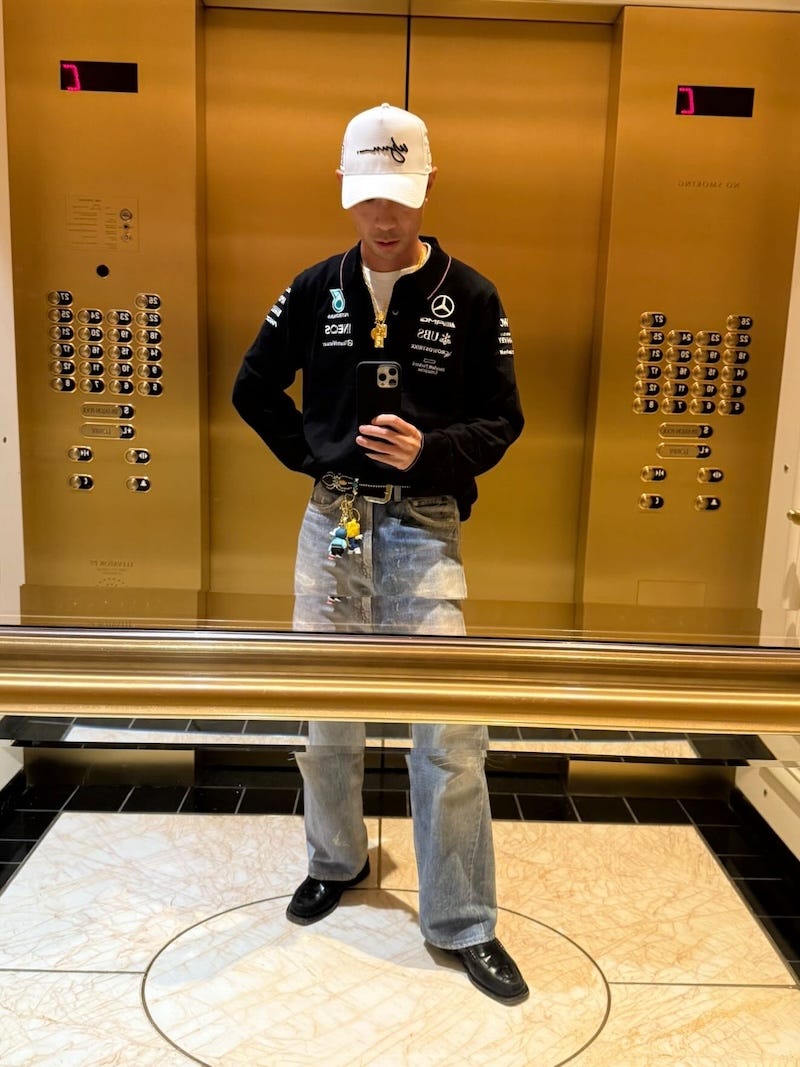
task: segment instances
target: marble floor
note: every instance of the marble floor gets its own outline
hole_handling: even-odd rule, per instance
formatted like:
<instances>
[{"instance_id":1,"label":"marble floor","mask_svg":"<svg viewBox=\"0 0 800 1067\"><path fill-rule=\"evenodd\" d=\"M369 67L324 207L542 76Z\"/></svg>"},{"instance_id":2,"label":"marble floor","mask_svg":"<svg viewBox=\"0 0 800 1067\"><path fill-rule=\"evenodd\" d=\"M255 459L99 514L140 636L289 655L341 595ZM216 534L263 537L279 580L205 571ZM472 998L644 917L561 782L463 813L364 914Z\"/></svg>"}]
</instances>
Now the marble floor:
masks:
<instances>
[{"instance_id":1,"label":"marble floor","mask_svg":"<svg viewBox=\"0 0 800 1067\"><path fill-rule=\"evenodd\" d=\"M286 923L284 912L290 893L305 874L302 820L298 815L194 813L183 807L179 812L62 810L51 816L0 892L0 1064L4 1067L175 1067L192 1063L226 1067L430 1067L479 1064L500 1067L763 1067L800 1064L800 990L794 975L697 826L598 821L494 821L500 909L498 934L517 959L532 990L528 1002L505 1007L478 993L453 961L424 945L417 929L417 883L408 818L367 818L373 874L328 918L307 928Z\"/></svg>"}]
</instances>

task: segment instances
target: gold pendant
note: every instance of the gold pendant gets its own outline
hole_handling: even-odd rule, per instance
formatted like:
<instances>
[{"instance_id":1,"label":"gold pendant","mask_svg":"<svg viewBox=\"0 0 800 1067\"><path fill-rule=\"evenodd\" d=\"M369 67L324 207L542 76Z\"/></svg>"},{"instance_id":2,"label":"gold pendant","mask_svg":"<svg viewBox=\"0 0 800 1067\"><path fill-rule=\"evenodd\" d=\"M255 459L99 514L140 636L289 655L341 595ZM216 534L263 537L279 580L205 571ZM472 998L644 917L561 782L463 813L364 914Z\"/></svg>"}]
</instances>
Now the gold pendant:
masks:
<instances>
[{"instance_id":1,"label":"gold pendant","mask_svg":"<svg viewBox=\"0 0 800 1067\"><path fill-rule=\"evenodd\" d=\"M374 347L381 350L384 346L384 341L387 335L388 331L387 327L384 321L378 319L370 334L374 342Z\"/></svg>"}]
</instances>

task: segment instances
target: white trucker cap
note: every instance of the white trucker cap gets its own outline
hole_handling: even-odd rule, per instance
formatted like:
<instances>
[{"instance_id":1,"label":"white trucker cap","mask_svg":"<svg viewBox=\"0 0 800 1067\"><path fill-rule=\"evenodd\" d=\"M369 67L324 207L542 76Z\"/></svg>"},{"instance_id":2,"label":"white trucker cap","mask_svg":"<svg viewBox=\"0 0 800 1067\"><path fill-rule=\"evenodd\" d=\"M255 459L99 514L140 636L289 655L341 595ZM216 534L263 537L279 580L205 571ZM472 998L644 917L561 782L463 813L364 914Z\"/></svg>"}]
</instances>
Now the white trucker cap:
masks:
<instances>
[{"instance_id":1,"label":"white trucker cap","mask_svg":"<svg viewBox=\"0 0 800 1067\"><path fill-rule=\"evenodd\" d=\"M428 177L432 170L431 156L426 126L418 116L384 103L357 115L350 121L345 131L342 147L340 167L342 174L342 206L347 209L367 199L387 199L412 208L420 208L425 200Z\"/></svg>"}]
</instances>

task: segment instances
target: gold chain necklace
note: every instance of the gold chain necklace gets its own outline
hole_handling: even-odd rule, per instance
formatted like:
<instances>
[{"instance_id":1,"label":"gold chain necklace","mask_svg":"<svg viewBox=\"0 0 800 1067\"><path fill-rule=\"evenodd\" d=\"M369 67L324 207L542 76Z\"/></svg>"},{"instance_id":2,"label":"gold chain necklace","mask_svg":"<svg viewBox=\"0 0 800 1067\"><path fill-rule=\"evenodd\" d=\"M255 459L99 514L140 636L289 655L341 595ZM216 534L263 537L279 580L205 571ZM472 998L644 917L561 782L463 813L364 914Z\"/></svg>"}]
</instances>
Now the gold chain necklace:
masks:
<instances>
[{"instance_id":1,"label":"gold chain necklace","mask_svg":"<svg viewBox=\"0 0 800 1067\"><path fill-rule=\"evenodd\" d=\"M388 327L386 323L386 316L388 312L388 301L385 309L380 307L372 285L369 268L362 264L362 273L371 298L375 317L375 323L370 335L376 349L382 349L388 332ZM423 243L421 252L418 262L410 273L420 269L426 260L428 253L428 246Z\"/></svg>"}]
</instances>

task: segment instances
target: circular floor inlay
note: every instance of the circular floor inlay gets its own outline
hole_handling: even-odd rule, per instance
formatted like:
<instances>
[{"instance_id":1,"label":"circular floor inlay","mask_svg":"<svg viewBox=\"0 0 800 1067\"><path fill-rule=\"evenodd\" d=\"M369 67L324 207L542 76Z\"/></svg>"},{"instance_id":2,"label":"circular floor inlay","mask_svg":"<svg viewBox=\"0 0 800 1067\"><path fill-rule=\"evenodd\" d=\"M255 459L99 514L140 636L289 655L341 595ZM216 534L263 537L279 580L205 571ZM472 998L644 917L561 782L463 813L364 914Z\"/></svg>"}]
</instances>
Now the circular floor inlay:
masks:
<instances>
[{"instance_id":1,"label":"circular floor inlay","mask_svg":"<svg viewBox=\"0 0 800 1067\"><path fill-rule=\"evenodd\" d=\"M608 1012L608 987L597 965L567 937L520 914L500 910L498 934L524 973L532 994L526 1002L512 1007L496 1003L472 987L458 961L425 946L419 931L416 893L367 889L348 892L336 912L310 927L297 927L284 919L288 896L253 903L210 917L175 937L153 960L144 979L144 1000L151 1019L167 1040L202 1063L218 1067L288 1067L323 1064L327 1067L397 1067L471 1064L498 1067L554 1067L567 1062L598 1034Z\"/></svg>"}]
</instances>

